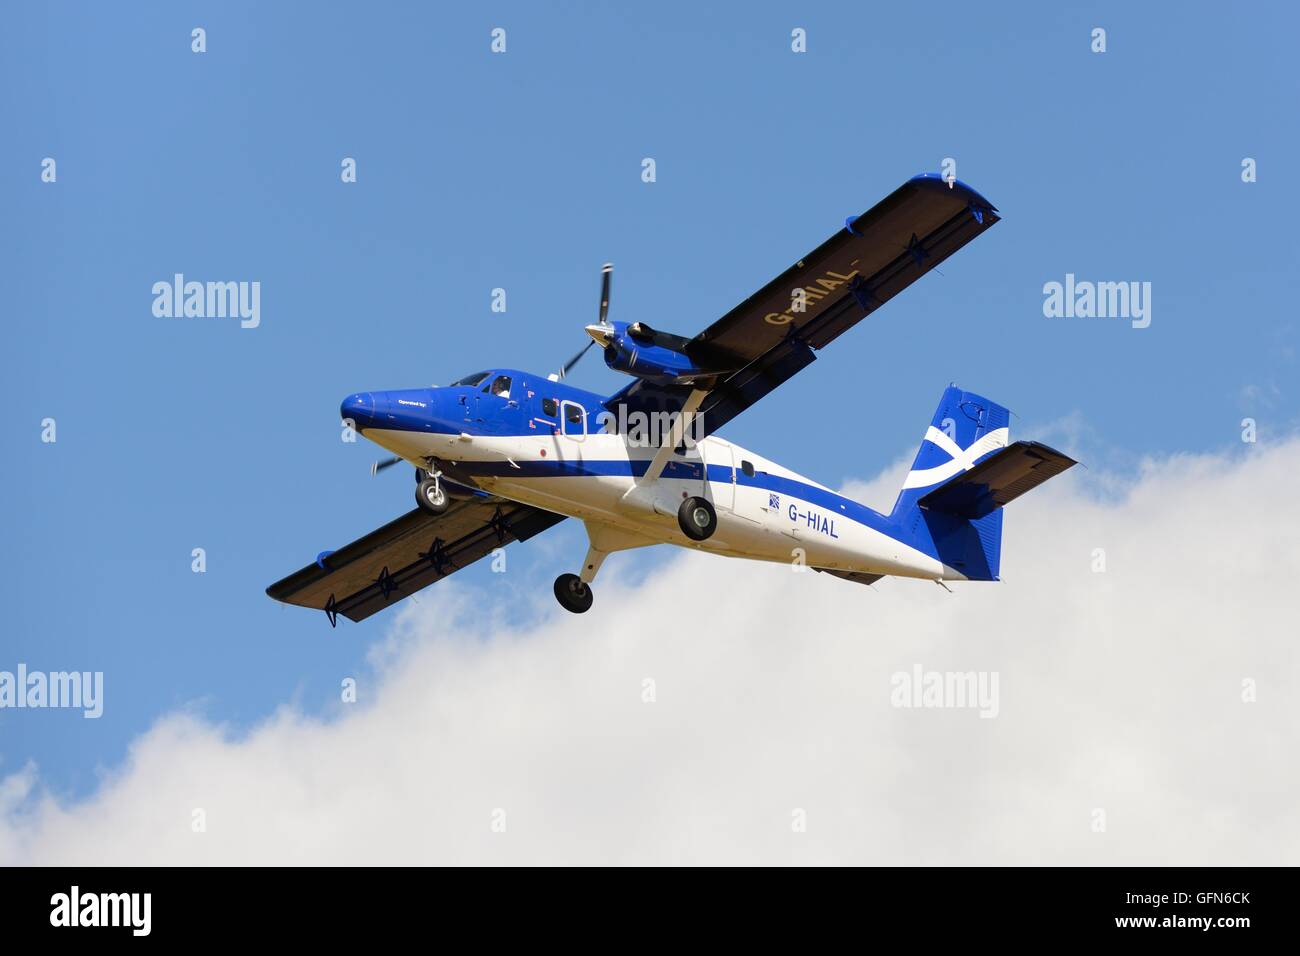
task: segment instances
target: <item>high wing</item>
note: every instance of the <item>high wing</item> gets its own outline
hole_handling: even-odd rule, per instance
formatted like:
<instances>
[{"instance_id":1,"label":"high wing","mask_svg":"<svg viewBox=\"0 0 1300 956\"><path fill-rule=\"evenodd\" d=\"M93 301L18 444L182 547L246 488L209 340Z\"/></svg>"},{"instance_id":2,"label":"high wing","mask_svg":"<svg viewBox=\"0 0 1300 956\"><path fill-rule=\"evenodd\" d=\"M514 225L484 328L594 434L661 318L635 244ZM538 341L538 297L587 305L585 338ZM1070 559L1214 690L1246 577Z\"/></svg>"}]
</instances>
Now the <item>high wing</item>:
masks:
<instances>
[{"instance_id":1,"label":"high wing","mask_svg":"<svg viewBox=\"0 0 1300 956\"><path fill-rule=\"evenodd\" d=\"M959 181L948 182L935 174L923 174L908 181L861 216L850 218L840 231L687 343L686 353L699 368L731 370L713 384L700 406L703 434L712 433L816 359L815 350L822 348L1000 220L996 209L978 193ZM658 384L639 378L604 403L610 411L675 412L682 408L696 384ZM795 298L800 288L803 292L802 312Z\"/></svg>"},{"instance_id":2,"label":"high wing","mask_svg":"<svg viewBox=\"0 0 1300 956\"><path fill-rule=\"evenodd\" d=\"M324 552L318 560L267 588L267 594L278 601L326 611L333 626L338 614L357 622L482 558L495 549L515 540L524 541L564 520L564 516L530 506L479 497L455 502L441 515L433 516L417 508L334 552Z\"/></svg>"}]
</instances>

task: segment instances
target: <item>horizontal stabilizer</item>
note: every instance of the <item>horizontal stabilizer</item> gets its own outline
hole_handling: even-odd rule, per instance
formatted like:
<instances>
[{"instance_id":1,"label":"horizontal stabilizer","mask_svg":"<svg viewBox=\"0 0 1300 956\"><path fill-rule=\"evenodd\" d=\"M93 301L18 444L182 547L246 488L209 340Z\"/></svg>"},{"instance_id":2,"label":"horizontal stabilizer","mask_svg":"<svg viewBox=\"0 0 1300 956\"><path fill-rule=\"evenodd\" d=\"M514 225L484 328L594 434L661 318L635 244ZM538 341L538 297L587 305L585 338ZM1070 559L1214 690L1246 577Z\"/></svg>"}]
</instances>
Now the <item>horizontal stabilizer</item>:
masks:
<instances>
[{"instance_id":1,"label":"horizontal stabilizer","mask_svg":"<svg viewBox=\"0 0 1300 956\"><path fill-rule=\"evenodd\" d=\"M917 503L923 508L967 519L981 518L1049 479L1067 470L1078 462L1048 446L1034 441L1018 441L985 458L978 464L920 498Z\"/></svg>"}]
</instances>

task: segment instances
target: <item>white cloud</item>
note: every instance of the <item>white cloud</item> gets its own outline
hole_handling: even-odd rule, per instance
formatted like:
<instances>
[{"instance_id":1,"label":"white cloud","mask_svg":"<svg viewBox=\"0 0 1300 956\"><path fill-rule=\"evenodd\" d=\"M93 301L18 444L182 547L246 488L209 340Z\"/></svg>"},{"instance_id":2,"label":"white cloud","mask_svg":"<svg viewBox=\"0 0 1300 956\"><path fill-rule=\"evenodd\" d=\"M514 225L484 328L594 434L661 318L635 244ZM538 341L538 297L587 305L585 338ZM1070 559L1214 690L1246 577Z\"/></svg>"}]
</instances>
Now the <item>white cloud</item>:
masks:
<instances>
[{"instance_id":1,"label":"white cloud","mask_svg":"<svg viewBox=\"0 0 1300 956\"><path fill-rule=\"evenodd\" d=\"M1300 473L1300 440L1240 457L1182 456L1147 464L1120 497L1099 501L1078 482L1078 469L1008 508L1002 584L954 585L952 595L929 583L886 579L870 589L809 572L683 553L634 587L619 580L617 555L605 566L592 613L577 618L556 610L527 631L483 625L473 592L446 581L398 616L373 656L377 675L361 682L362 703L325 723L288 708L239 739L192 716L169 716L136 742L127 761L86 801L65 805L45 795L31 767L0 780L0 862L53 864L166 863L1057 863L1294 864L1300 862L1294 587L1300 572L1295 474ZM890 706L890 675L919 663L928 669L999 671L999 717L984 721L972 710L901 710ZM879 507L890 503L898 467L857 491ZM1258 682L1258 703L1240 700L1246 677ZM191 832L192 809L206 812L207 833ZM1092 833L1093 809L1105 809L1107 832ZM807 833L791 832L794 809L806 811ZM1092 572L1094 548L1105 548L1107 572ZM656 703L641 702L646 677L656 681ZM490 830L495 808L505 810L506 833Z\"/></svg>"}]
</instances>

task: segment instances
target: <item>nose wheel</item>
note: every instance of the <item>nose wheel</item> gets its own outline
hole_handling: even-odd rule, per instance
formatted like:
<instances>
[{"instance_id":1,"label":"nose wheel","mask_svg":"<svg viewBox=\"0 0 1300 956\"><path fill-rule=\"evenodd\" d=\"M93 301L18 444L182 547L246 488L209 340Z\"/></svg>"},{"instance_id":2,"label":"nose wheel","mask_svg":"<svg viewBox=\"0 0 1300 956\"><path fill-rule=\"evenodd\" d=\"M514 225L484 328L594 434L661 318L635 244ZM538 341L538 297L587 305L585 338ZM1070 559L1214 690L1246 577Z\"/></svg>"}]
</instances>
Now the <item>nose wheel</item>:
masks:
<instances>
[{"instance_id":1,"label":"nose wheel","mask_svg":"<svg viewBox=\"0 0 1300 956\"><path fill-rule=\"evenodd\" d=\"M440 515L447 511L450 501L446 488L439 482L439 475L423 478L418 483L415 496L417 504L421 510L433 515Z\"/></svg>"},{"instance_id":2,"label":"nose wheel","mask_svg":"<svg viewBox=\"0 0 1300 956\"><path fill-rule=\"evenodd\" d=\"M593 601L593 595L592 588L577 575L570 573L565 573L556 578L554 585L554 593L561 606L573 613L583 613L591 608Z\"/></svg>"}]
</instances>

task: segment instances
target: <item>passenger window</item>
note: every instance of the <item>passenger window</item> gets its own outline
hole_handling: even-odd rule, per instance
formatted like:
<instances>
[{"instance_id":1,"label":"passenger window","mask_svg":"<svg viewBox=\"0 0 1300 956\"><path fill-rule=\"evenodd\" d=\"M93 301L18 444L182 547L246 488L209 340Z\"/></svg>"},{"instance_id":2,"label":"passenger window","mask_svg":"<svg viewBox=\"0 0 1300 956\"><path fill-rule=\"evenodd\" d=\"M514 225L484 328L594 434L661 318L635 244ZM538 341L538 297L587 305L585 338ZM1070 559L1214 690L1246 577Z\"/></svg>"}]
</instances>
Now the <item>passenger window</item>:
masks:
<instances>
[{"instance_id":1,"label":"passenger window","mask_svg":"<svg viewBox=\"0 0 1300 956\"><path fill-rule=\"evenodd\" d=\"M504 398L509 398L512 381L510 377L505 375L501 375L496 378L492 385L492 394Z\"/></svg>"},{"instance_id":2,"label":"passenger window","mask_svg":"<svg viewBox=\"0 0 1300 956\"><path fill-rule=\"evenodd\" d=\"M753 464L746 460L742 460L741 467L742 472L747 476L752 477L755 475L755 470Z\"/></svg>"},{"instance_id":3,"label":"passenger window","mask_svg":"<svg viewBox=\"0 0 1300 956\"><path fill-rule=\"evenodd\" d=\"M561 430L563 434L577 441L585 440L587 427L585 410L581 406L566 400L560 403L562 419Z\"/></svg>"},{"instance_id":4,"label":"passenger window","mask_svg":"<svg viewBox=\"0 0 1300 956\"><path fill-rule=\"evenodd\" d=\"M556 417L558 410L557 400L551 398L543 398L542 403L542 409L545 416Z\"/></svg>"}]
</instances>

